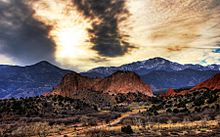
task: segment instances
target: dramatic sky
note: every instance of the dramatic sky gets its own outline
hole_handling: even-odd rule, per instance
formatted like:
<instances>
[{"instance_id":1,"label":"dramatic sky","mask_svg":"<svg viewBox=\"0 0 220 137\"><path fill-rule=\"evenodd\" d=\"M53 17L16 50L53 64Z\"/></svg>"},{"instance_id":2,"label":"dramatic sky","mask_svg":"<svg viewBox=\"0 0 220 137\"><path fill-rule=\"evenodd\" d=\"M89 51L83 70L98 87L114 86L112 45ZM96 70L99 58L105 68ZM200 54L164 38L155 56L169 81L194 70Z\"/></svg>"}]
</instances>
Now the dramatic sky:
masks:
<instances>
[{"instance_id":1,"label":"dramatic sky","mask_svg":"<svg viewBox=\"0 0 220 137\"><path fill-rule=\"evenodd\" d=\"M83 71L100 66L117 66L123 64L155 57L162 57L180 63L189 63L206 65L211 64L220 64L220 0L0 0L0 64L16 64L21 65L32 64L42 60L46 60L59 66L79 71Z\"/></svg>"}]
</instances>

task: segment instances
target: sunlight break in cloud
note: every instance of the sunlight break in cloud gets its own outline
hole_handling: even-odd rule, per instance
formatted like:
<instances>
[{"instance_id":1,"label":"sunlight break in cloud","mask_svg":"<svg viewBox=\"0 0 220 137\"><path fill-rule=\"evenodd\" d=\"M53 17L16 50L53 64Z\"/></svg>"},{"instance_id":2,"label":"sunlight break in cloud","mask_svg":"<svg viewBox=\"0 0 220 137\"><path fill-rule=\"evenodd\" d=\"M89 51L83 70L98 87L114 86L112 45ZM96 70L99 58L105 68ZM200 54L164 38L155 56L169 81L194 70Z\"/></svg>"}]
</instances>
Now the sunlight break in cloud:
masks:
<instances>
[{"instance_id":1,"label":"sunlight break in cloud","mask_svg":"<svg viewBox=\"0 0 220 137\"><path fill-rule=\"evenodd\" d=\"M58 63L69 66L76 67L81 70L86 70L100 66L117 66L122 64L154 57L163 57L181 63L199 63L203 60L206 60L207 64L215 63L219 63L219 54L213 52L213 50L219 47L220 35L220 3L216 0L166 0L159 0L155 1L149 0L130 0L119 3L124 10L119 13L114 13L119 5L115 0L108 3L99 3L99 4L84 0L79 3L70 1L54 0L56 1L40 0L42 1L32 2L32 7L35 11L34 17L46 25L51 27L48 37L52 39L56 45L55 58ZM122 49L127 42L129 49L121 53L117 51ZM106 16L104 12L114 15L114 17ZM109 27L108 25L113 25L116 27ZM99 37L101 33L103 37ZM113 22L108 22L109 19Z\"/></svg>"}]
</instances>

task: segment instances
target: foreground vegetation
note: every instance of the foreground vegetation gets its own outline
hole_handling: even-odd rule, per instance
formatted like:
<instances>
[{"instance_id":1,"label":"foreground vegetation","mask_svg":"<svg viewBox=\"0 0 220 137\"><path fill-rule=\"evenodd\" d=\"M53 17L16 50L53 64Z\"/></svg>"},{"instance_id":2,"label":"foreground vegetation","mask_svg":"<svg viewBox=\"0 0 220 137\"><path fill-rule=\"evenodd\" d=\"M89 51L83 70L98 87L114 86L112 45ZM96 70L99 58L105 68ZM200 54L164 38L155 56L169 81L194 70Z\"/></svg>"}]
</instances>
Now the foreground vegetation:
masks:
<instances>
[{"instance_id":1,"label":"foreground vegetation","mask_svg":"<svg viewBox=\"0 0 220 137\"><path fill-rule=\"evenodd\" d=\"M4 118L6 116L10 116L31 117L60 117L69 116L91 112L93 112L97 111L97 110L96 106L93 106L89 104L87 104L80 100L59 96L51 96L47 97L42 96L38 97L35 97L23 99L14 99L0 100L0 118Z\"/></svg>"},{"instance_id":2,"label":"foreground vegetation","mask_svg":"<svg viewBox=\"0 0 220 137\"><path fill-rule=\"evenodd\" d=\"M64 136L68 137L81 135L98 137L107 136L155 136L209 136L216 137L220 136L220 129L219 125L220 121L220 91L216 90L201 89L190 94L184 96L170 97L166 98L160 97L154 97L150 98L140 94L121 94L116 96L112 99L114 103L108 103L107 99L103 104L99 101L95 100L100 104L97 105L93 102L89 103L81 99L73 99L59 96L55 96L43 97L45 96L23 99L16 99L0 100L0 136L5 137L9 136L13 137L37 136L42 137L51 136Z\"/></svg>"},{"instance_id":3,"label":"foreground vegetation","mask_svg":"<svg viewBox=\"0 0 220 137\"><path fill-rule=\"evenodd\" d=\"M207 120L211 119L215 119L220 113L220 91L218 90L214 90L202 89L198 91L194 91L190 94L188 94L180 96L164 98L157 98L157 102L156 100L146 111L141 114L144 116L148 117L150 116L152 120L156 120L153 122L166 122L167 120L175 122L184 121Z\"/></svg>"}]
</instances>

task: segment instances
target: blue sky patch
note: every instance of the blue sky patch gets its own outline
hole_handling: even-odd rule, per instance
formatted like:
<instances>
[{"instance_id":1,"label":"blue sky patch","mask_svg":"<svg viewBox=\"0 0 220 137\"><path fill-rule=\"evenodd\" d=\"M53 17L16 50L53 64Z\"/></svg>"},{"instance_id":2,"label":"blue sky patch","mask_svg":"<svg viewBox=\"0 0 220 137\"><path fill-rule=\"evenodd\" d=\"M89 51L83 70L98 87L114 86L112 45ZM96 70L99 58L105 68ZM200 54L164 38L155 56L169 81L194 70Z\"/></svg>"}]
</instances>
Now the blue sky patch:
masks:
<instances>
[{"instance_id":1,"label":"blue sky patch","mask_svg":"<svg viewBox=\"0 0 220 137\"><path fill-rule=\"evenodd\" d=\"M218 49L214 49L213 52L216 53L220 53L220 48L216 48Z\"/></svg>"}]
</instances>

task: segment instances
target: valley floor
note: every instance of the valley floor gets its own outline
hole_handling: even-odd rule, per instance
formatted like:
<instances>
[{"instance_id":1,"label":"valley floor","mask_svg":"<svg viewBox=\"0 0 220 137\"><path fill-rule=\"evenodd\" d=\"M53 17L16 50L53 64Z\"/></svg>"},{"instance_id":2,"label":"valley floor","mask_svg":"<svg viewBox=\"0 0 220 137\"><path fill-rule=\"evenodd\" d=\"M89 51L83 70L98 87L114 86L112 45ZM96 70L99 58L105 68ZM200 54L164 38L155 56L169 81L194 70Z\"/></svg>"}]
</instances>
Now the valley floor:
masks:
<instances>
[{"instance_id":1,"label":"valley floor","mask_svg":"<svg viewBox=\"0 0 220 137\"><path fill-rule=\"evenodd\" d=\"M20 132L28 132L30 128L38 128L38 132L35 136L29 135L35 137L79 137L83 136L88 137L126 137L130 136L135 137L140 137L144 136L151 137L171 137L169 136L195 137L219 137L220 135L220 124L219 126L220 121L219 119L215 120L206 120L188 121L176 122L174 123L167 121L167 123L151 122L144 124L137 120L132 123L126 123L126 119L132 118L133 119L137 119L141 117L141 113L145 112L150 107L142 106L133 106L130 111L120 113L120 116L113 118L107 122L105 121L100 121L96 123L91 124L79 123L63 125L64 124L58 124L57 127L53 127L53 131L49 125L45 124L36 125L32 127L23 127L23 129L20 129ZM127 125L131 125L132 131L134 132L130 134L121 132L121 128ZM105 115L108 113L113 113L110 111L96 112L96 115L101 115L101 114ZM21 137L19 136L13 136L16 137Z\"/></svg>"},{"instance_id":2,"label":"valley floor","mask_svg":"<svg viewBox=\"0 0 220 137\"><path fill-rule=\"evenodd\" d=\"M127 117L138 116L138 113L146 111L145 109L141 108L137 109L135 109L130 112L126 112L121 114L121 116L117 118L112 120L108 123L97 123L97 125L91 126L76 125L72 125L64 127L62 132L58 133L53 133L49 134L49 137L74 137L85 136L98 137L111 136L124 137L131 136L135 137L140 136L156 137L163 136L181 136L185 137L194 136L204 136L219 137L220 135L220 127L219 123L220 121L215 120L199 121L181 122L175 123L166 123L168 124L160 123L150 123L146 125L133 125L131 126L134 132L134 133L130 134L122 133L121 131L121 127L126 126L121 124L121 121Z\"/></svg>"}]
</instances>

